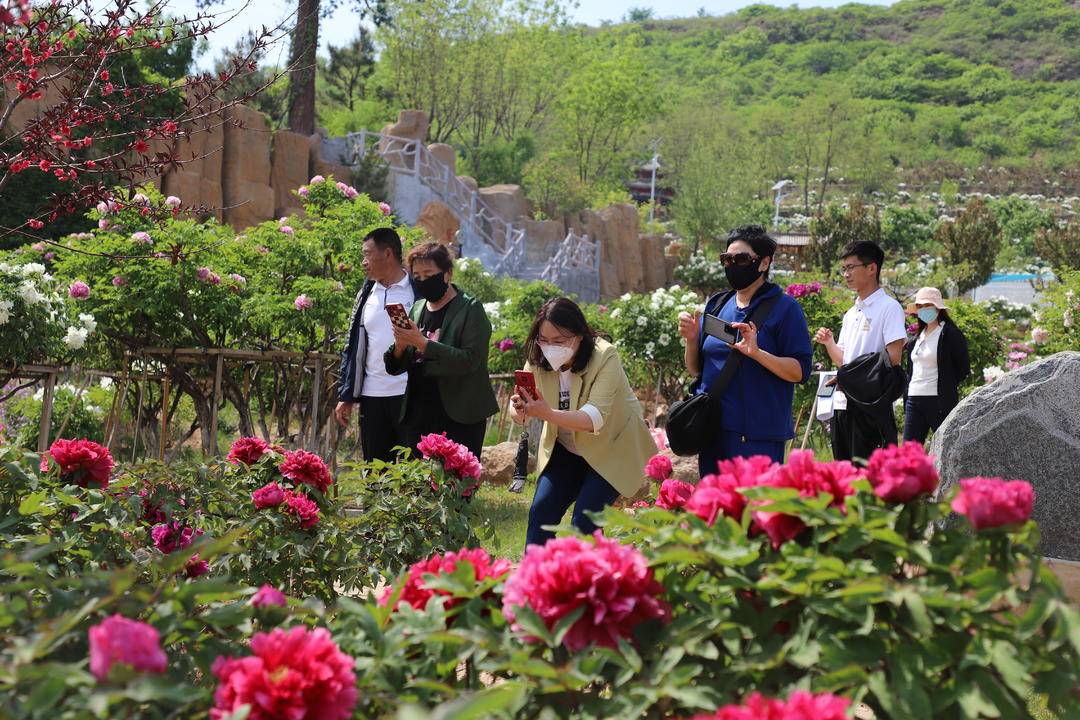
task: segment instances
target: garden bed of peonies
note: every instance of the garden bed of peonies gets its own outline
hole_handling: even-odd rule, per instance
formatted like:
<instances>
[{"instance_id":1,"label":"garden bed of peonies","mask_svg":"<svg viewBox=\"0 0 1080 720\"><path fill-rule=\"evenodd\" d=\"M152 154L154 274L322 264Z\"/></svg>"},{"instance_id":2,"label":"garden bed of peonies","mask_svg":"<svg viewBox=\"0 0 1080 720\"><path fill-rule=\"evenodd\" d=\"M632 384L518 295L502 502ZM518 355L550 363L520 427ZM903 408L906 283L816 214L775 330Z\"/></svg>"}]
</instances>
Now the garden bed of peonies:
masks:
<instances>
[{"instance_id":1,"label":"garden bed of peonies","mask_svg":"<svg viewBox=\"0 0 1080 720\"><path fill-rule=\"evenodd\" d=\"M209 712L211 718L542 717L585 718L611 717L830 720L853 717L860 703L880 718L1028 717L1028 697L1038 693L1064 718L1076 712L1080 618L1037 553L1038 529L1029 519L1033 497L1028 483L988 478L965 480L951 499L933 502L938 475L919 445L877 451L866 470L796 452L784 466L759 458L726 462L695 486L666 478L654 505L604 511L602 535L564 535L527 552L517 567L480 549L462 494L472 491L474 468L458 445L428 437L422 460L369 468L363 520L341 518L342 500L325 494L332 481L320 458L247 439L234 445L228 461L188 469L148 465L115 469L105 449L83 441L58 441L44 458L0 449L3 512L0 715L16 717L190 717ZM391 583L362 599L341 596L341 589L389 576ZM967 519L930 532L951 509ZM648 472L662 479L671 469L657 459Z\"/></svg>"}]
</instances>

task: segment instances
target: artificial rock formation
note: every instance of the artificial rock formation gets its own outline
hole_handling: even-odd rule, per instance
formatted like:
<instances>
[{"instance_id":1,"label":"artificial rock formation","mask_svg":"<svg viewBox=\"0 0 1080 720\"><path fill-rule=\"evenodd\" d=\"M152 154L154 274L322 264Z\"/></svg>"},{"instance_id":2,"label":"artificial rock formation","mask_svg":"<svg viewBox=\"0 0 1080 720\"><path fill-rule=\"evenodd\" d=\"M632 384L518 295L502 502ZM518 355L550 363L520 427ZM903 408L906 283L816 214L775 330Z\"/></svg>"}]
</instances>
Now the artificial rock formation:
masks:
<instances>
[{"instance_id":1,"label":"artificial rock formation","mask_svg":"<svg viewBox=\"0 0 1080 720\"><path fill-rule=\"evenodd\" d=\"M422 228L430 239L445 245L453 246L456 240L457 233L460 228L460 222L450 208L442 202L432 201L423 208L416 222L416 227Z\"/></svg>"}]
</instances>

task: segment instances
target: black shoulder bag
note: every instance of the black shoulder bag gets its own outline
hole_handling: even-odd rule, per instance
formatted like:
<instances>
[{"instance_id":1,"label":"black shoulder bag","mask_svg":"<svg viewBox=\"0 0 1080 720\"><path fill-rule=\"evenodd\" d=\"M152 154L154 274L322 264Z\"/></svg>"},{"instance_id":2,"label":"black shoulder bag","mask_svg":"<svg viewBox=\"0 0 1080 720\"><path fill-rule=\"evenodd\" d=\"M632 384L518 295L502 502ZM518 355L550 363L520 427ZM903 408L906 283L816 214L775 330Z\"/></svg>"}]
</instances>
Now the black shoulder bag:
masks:
<instances>
[{"instance_id":1,"label":"black shoulder bag","mask_svg":"<svg viewBox=\"0 0 1080 720\"><path fill-rule=\"evenodd\" d=\"M718 400L732 380L744 356L734 348L719 375L704 393L694 394L700 378L692 382L685 397L669 408L666 430L669 446L676 455L685 456L699 454L715 436L720 422L720 408ZM779 296L775 296L762 302L747 320L755 324L760 330ZM734 291L728 291L715 306L716 313L722 309ZM704 332L700 340L701 359L704 365ZM711 303L706 302L706 313Z\"/></svg>"}]
</instances>

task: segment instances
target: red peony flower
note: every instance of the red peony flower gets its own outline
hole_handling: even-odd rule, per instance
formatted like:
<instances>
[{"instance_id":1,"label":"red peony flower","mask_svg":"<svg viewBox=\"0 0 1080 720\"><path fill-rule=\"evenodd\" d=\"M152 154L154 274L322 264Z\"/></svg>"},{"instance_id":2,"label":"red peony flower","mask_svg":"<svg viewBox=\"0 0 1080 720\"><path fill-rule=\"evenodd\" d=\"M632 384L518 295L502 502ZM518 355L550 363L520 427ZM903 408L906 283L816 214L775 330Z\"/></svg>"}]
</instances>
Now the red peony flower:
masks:
<instances>
[{"instance_id":1,"label":"red peony flower","mask_svg":"<svg viewBox=\"0 0 1080 720\"><path fill-rule=\"evenodd\" d=\"M551 539L544 546L530 545L518 569L507 581L503 601L503 614L513 624L516 619L515 607L530 607L551 630L562 618L584 605L585 611L565 635L564 643L569 650L575 651L593 644L616 648L619 638L631 638L636 625L649 620L670 620L670 608L661 598L664 589L655 579L642 554L636 549L605 538L598 530L592 543L574 536Z\"/></svg>"},{"instance_id":2,"label":"red peony flower","mask_svg":"<svg viewBox=\"0 0 1080 720\"><path fill-rule=\"evenodd\" d=\"M254 437L242 437L233 442L227 457L228 462L235 464L242 463L249 466L255 464L264 454L270 450L270 445L265 441L260 438Z\"/></svg>"},{"instance_id":3,"label":"red peony flower","mask_svg":"<svg viewBox=\"0 0 1080 720\"><path fill-rule=\"evenodd\" d=\"M208 572L210 568L208 562L200 559L199 554L194 554L187 562L184 569L185 573L188 578L193 578L198 577Z\"/></svg>"},{"instance_id":4,"label":"red peony flower","mask_svg":"<svg viewBox=\"0 0 1080 720\"><path fill-rule=\"evenodd\" d=\"M892 445L887 448L875 450L870 457L867 469L867 475L876 495L886 501L906 503L922 495L932 493L938 486L939 476L931 457L925 451L921 443L909 441L899 446Z\"/></svg>"},{"instance_id":5,"label":"red peony flower","mask_svg":"<svg viewBox=\"0 0 1080 720\"><path fill-rule=\"evenodd\" d=\"M760 478L758 484L773 487L796 488L802 497L815 497L823 492L832 496L832 506L842 506L844 497L855 493L852 483L860 476L859 470L848 461L816 462L812 451L793 451L786 465L777 465ZM806 525L795 516L769 511L754 511L752 515L755 525L767 534L775 548L798 535Z\"/></svg>"},{"instance_id":6,"label":"red peony flower","mask_svg":"<svg viewBox=\"0 0 1080 720\"><path fill-rule=\"evenodd\" d=\"M454 573L460 563L467 563L472 569L474 582L501 577L508 573L511 568L510 562L502 557L493 562L487 552L481 548L471 549L463 549L457 552L450 552L443 556L437 554L411 565L397 601L394 606L395 611L403 602L418 610L424 610L432 597L448 596L450 593L444 590L427 588L427 574L437 575ZM384 606L388 604L396 588L387 587L379 601ZM445 606L449 608L456 604L457 599L451 599Z\"/></svg>"},{"instance_id":7,"label":"red peony flower","mask_svg":"<svg viewBox=\"0 0 1080 720\"><path fill-rule=\"evenodd\" d=\"M317 504L301 492L297 492L285 489L284 493L287 512L296 516L301 528L310 528L315 526L319 521L319 510Z\"/></svg>"},{"instance_id":8,"label":"red peony flower","mask_svg":"<svg viewBox=\"0 0 1080 720\"><path fill-rule=\"evenodd\" d=\"M151 531L151 537L156 548L164 554L170 554L175 551L186 548L191 545L194 539L202 535L203 531L188 527L176 521L166 524L160 524L153 527Z\"/></svg>"},{"instance_id":9,"label":"red peony flower","mask_svg":"<svg viewBox=\"0 0 1080 720\"><path fill-rule=\"evenodd\" d=\"M251 603L254 607L275 606L283 607L287 605L287 598L279 589L264 583L252 598Z\"/></svg>"},{"instance_id":10,"label":"red peony flower","mask_svg":"<svg viewBox=\"0 0 1080 720\"><path fill-rule=\"evenodd\" d=\"M300 720L306 718L322 720L344 720L351 717L358 696L352 658L341 652L326 629L318 628L313 630L300 626L287 631L276 629L268 633L256 633L251 642L252 655L241 658L218 657L211 668L220 683L214 695L215 705L210 712L210 720L220 720L245 705L250 705L249 720Z\"/></svg>"},{"instance_id":11,"label":"red peony flower","mask_svg":"<svg viewBox=\"0 0 1080 720\"><path fill-rule=\"evenodd\" d=\"M662 482L655 505L655 506L670 510L682 509L693 494L695 489L694 485L675 479L667 479Z\"/></svg>"},{"instance_id":12,"label":"red peony flower","mask_svg":"<svg viewBox=\"0 0 1080 720\"><path fill-rule=\"evenodd\" d=\"M304 450L286 451L284 461L279 465L279 469L283 475L297 483L303 483L316 488L322 492L326 491L333 481L328 468L322 458L315 454Z\"/></svg>"},{"instance_id":13,"label":"red peony flower","mask_svg":"<svg viewBox=\"0 0 1080 720\"><path fill-rule=\"evenodd\" d=\"M422 437L416 447L424 458L438 461L443 465L444 471L455 476L461 480L472 480L477 481L469 485L463 490L462 495L468 497L479 487L479 482L482 472L482 467L475 455L466 447L448 438L445 432L440 434L430 434Z\"/></svg>"},{"instance_id":14,"label":"red peony flower","mask_svg":"<svg viewBox=\"0 0 1080 720\"><path fill-rule=\"evenodd\" d=\"M1032 486L1024 480L1005 481L999 478L976 477L960 480L960 490L951 503L952 510L967 517L976 530L1027 522L1032 512L1035 496Z\"/></svg>"},{"instance_id":15,"label":"red peony flower","mask_svg":"<svg viewBox=\"0 0 1080 720\"><path fill-rule=\"evenodd\" d=\"M645 475L658 482L662 482L670 478L673 471L673 466L671 460L665 455L657 454L650 458L645 468Z\"/></svg>"},{"instance_id":16,"label":"red peony flower","mask_svg":"<svg viewBox=\"0 0 1080 720\"><path fill-rule=\"evenodd\" d=\"M112 666L118 663L129 665L135 670L143 672L164 673L167 665L167 658L160 646L160 639L157 630L148 623L127 619L117 613L89 629L90 670L100 683L108 678Z\"/></svg>"},{"instance_id":17,"label":"red peony flower","mask_svg":"<svg viewBox=\"0 0 1080 720\"><path fill-rule=\"evenodd\" d=\"M285 502L285 490L276 482L270 482L252 493L252 499L257 509L263 509L271 507L275 507Z\"/></svg>"},{"instance_id":18,"label":"red peony flower","mask_svg":"<svg viewBox=\"0 0 1080 720\"><path fill-rule=\"evenodd\" d=\"M704 476L700 481L686 506L686 510L696 515L710 525L714 524L717 516L722 513L739 521L742 517L747 501L745 496L738 492L739 488L752 487L759 483L760 478L774 466L773 460L766 456L760 455L747 458L740 457L729 460L723 460L718 463L718 473Z\"/></svg>"},{"instance_id":19,"label":"red peony flower","mask_svg":"<svg viewBox=\"0 0 1080 720\"><path fill-rule=\"evenodd\" d=\"M74 440L58 439L52 443L47 453L59 465L61 478L65 481L84 487L94 483L103 489L107 487L114 464L113 459L108 449L98 443L85 439Z\"/></svg>"},{"instance_id":20,"label":"red peony flower","mask_svg":"<svg viewBox=\"0 0 1080 720\"><path fill-rule=\"evenodd\" d=\"M759 693L753 693L746 700L744 704L738 705L729 705L721 708L711 715L700 714L693 717L692 720L786 720L784 703L778 700L766 698Z\"/></svg>"},{"instance_id":21,"label":"red peony flower","mask_svg":"<svg viewBox=\"0 0 1080 720\"><path fill-rule=\"evenodd\" d=\"M721 708L711 715L699 714L691 720L847 720L847 710L851 701L846 698L826 693L817 695L804 691L795 691L786 702L775 699L766 698L759 693L752 693L742 705L729 705Z\"/></svg>"}]
</instances>

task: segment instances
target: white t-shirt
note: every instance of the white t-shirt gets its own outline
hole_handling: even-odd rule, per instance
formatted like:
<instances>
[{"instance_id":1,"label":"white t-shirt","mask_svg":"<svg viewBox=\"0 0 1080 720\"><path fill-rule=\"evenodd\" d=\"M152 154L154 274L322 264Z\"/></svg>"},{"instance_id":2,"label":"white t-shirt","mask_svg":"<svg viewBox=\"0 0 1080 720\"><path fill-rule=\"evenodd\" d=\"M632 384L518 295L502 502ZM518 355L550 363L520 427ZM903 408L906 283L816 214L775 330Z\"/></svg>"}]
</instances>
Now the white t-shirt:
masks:
<instances>
[{"instance_id":1,"label":"white t-shirt","mask_svg":"<svg viewBox=\"0 0 1080 720\"><path fill-rule=\"evenodd\" d=\"M938 392L938 372L937 351L942 328L940 324L929 334L924 329L914 343L911 354L912 366L912 377L908 387L908 395L921 397L926 396L936 396Z\"/></svg>"},{"instance_id":2,"label":"white t-shirt","mask_svg":"<svg viewBox=\"0 0 1080 720\"><path fill-rule=\"evenodd\" d=\"M559 371L560 392L557 410L571 410L571 370ZM557 432L557 441L572 453L579 455L574 439L574 431L558 427ZM594 434L599 432L604 423L603 417L596 407L588 403L581 407L580 411L585 412L591 419Z\"/></svg>"},{"instance_id":3,"label":"white t-shirt","mask_svg":"<svg viewBox=\"0 0 1080 720\"><path fill-rule=\"evenodd\" d=\"M888 344L906 338L905 318L903 309L899 303L888 295L882 287L863 300L856 298L854 305L845 313L839 338L837 344L843 351L843 364L847 364L857 357L872 352L881 352ZM846 395L837 389L833 397L833 410L847 410Z\"/></svg>"},{"instance_id":4,"label":"white t-shirt","mask_svg":"<svg viewBox=\"0 0 1080 720\"><path fill-rule=\"evenodd\" d=\"M402 278L388 288L377 281L369 294L362 312L362 322L367 335L367 353L365 365L365 376L360 396L375 397L391 397L405 394L407 375L392 376L385 371L384 351L394 342L392 324L385 308L388 303L401 303L409 312L414 302L414 296L407 272L403 274Z\"/></svg>"}]
</instances>

